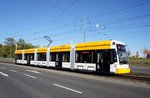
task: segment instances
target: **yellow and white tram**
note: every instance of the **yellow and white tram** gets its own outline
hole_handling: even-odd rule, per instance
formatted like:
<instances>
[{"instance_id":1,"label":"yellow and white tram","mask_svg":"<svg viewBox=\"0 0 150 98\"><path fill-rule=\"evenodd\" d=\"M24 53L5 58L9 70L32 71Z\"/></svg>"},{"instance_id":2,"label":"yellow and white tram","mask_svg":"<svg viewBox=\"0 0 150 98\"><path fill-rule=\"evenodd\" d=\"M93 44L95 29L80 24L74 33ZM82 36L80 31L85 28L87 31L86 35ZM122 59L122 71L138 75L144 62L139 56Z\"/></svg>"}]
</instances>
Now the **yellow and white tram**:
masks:
<instances>
[{"instance_id":1,"label":"yellow and white tram","mask_svg":"<svg viewBox=\"0 0 150 98\"><path fill-rule=\"evenodd\" d=\"M23 64L39 66L55 67L60 68L67 68L73 70L82 70L95 71L99 72L110 73L121 74L130 73L130 70L128 62L126 53L125 44L119 41L113 40L103 40L105 41L88 42L75 44L73 45L67 45L53 46L46 48L27 49L25 50L16 50L15 53L16 56L15 63L19 64Z\"/></svg>"}]
</instances>

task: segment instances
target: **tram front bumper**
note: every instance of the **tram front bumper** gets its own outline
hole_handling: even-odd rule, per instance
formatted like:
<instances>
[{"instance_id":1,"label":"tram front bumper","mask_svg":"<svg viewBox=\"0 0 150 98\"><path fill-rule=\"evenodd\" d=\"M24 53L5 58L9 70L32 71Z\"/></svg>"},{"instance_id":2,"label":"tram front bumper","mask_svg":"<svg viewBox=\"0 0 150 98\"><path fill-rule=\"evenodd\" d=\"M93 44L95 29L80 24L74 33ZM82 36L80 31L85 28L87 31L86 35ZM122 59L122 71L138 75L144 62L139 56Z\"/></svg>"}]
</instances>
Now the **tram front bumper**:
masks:
<instances>
[{"instance_id":1,"label":"tram front bumper","mask_svg":"<svg viewBox=\"0 0 150 98\"><path fill-rule=\"evenodd\" d=\"M130 68L116 68L116 74L125 74L130 73Z\"/></svg>"}]
</instances>

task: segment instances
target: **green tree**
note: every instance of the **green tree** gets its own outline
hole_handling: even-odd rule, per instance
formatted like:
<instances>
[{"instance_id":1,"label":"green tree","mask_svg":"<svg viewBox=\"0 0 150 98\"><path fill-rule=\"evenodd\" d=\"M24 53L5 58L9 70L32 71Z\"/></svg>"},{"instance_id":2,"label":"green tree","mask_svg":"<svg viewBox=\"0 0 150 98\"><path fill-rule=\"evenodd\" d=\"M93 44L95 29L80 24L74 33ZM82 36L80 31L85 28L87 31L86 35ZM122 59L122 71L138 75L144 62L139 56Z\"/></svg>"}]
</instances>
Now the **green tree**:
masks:
<instances>
[{"instance_id":1,"label":"green tree","mask_svg":"<svg viewBox=\"0 0 150 98\"><path fill-rule=\"evenodd\" d=\"M18 50L23 49L38 48L37 47L39 46L35 46L30 43L26 43L24 39L19 39L17 43L17 48Z\"/></svg>"},{"instance_id":2,"label":"green tree","mask_svg":"<svg viewBox=\"0 0 150 98\"><path fill-rule=\"evenodd\" d=\"M3 57L3 44L0 44L0 57Z\"/></svg>"},{"instance_id":3,"label":"green tree","mask_svg":"<svg viewBox=\"0 0 150 98\"><path fill-rule=\"evenodd\" d=\"M35 46L30 43L26 43L25 45L25 49L36 48L38 46Z\"/></svg>"},{"instance_id":4,"label":"green tree","mask_svg":"<svg viewBox=\"0 0 150 98\"><path fill-rule=\"evenodd\" d=\"M2 55L4 58L9 57L9 52L8 54L9 49L8 51L8 46L4 45L2 49Z\"/></svg>"},{"instance_id":5,"label":"green tree","mask_svg":"<svg viewBox=\"0 0 150 98\"><path fill-rule=\"evenodd\" d=\"M25 43L24 39L19 39L17 43L17 49L25 49Z\"/></svg>"},{"instance_id":6,"label":"green tree","mask_svg":"<svg viewBox=\"0 0 150 98\"><path fill-rule=\"evenodd\" d=\"M5 44L4 49L4 54L6 57L13 58L14 56L15 46L15 42L14 38L9 37L5 39L4 44Z\"/></svg>"},{"instance_id":7,"label":"green tree","mask_svg":"<svg viewBox=\"0 0 150 98\"><path fill-rule=\"evenodd\" d=\"M2 57L9 58L7 57L11 58L14 58L14 53L16 49L16 40L15 42L14 38L9 37L5 39L4 44L0 44L0 57ZM30 43L26 43L24 39L19 39L17 43L17 48L18 50L23 49L37 48L39 46L35 46Z\"/></svg>"}]
</instances>

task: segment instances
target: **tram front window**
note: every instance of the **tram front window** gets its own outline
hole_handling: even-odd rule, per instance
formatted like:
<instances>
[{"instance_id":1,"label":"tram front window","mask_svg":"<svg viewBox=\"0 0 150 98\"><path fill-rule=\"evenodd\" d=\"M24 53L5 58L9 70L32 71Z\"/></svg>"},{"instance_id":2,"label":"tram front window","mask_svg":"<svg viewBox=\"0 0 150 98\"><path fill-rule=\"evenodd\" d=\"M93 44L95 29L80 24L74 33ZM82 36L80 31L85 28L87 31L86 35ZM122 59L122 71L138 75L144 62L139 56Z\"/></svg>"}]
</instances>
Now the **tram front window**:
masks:
<instances>
[{"instance_id":1,"label":"tram front window","mask_svg":"<svg viewBox=\"0 0 150 98\"><path fill-rule=\"evenodd\" d=\"M127 64L128 63L127 58L126 50L124 45L117 45L117 49L119 58L120 64Z\"/></svg>"}]
</instances>

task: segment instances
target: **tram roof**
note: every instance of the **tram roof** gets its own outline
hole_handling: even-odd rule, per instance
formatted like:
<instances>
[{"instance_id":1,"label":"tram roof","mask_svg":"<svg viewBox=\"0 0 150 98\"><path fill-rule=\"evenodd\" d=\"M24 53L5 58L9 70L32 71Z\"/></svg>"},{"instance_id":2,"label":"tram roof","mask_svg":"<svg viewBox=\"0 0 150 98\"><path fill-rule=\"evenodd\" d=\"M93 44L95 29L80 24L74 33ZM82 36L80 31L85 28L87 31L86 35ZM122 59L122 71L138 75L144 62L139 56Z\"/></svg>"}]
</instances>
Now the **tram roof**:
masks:
<instances>
[{"instance_id":1,"label":"tram roof","mask_svg":"<svg viewBox=\"0 0 150 98\"><path fill-rule=\"evenodd\" d=\"M85 50L91 50L106 49L110 49L111 47L111 43L114 42L118 44L121 44L126 45L120 41L114 40L101 40L103 41L88 42L82 43L78 43L75 45L75 49L76 51ZM69 44L65 44L67 45L52 46L50 48L50 52L65 52L70 51L71 45ZM37 49L37 53L43 53L47 51L49 49L46 47L41 47L39 48L25 49L24 52L25 54L30 53L34 53L35 49ZM16 49L15 54L22 54L23 50L17 50Z\"/></svg>"}]
</instances>

